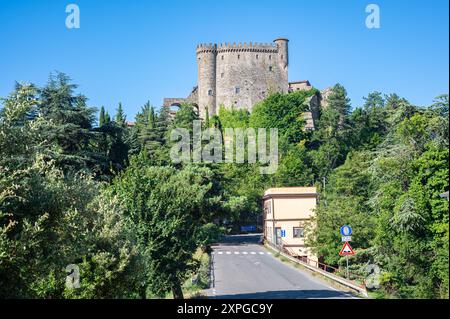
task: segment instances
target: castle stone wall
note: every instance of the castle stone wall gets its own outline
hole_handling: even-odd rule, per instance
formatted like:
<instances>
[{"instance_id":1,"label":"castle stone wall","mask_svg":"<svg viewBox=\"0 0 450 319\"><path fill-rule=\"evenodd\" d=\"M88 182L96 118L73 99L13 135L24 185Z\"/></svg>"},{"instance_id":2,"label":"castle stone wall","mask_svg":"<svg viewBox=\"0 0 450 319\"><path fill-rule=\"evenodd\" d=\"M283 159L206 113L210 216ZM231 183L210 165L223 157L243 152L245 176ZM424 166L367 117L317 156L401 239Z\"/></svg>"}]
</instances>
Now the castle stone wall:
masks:
<instances>
[{"instance_id":1,"label":"castle stone wall","mask_svg":"<svg viewBox=\"0 0 450 319\"><path fill-rule=\"evenodd\" d=\"M201 118L204 118L205 108L209 109L210 115L217 114L220 106L228 108L244 108L250 111L255 104L274 92L287 92L289 88L288 79L288 39L278 39L270 44L247 43L241 44L220 44L198 45L197 50L198 76L198 104Z\"/></svg>"}]
</instances>

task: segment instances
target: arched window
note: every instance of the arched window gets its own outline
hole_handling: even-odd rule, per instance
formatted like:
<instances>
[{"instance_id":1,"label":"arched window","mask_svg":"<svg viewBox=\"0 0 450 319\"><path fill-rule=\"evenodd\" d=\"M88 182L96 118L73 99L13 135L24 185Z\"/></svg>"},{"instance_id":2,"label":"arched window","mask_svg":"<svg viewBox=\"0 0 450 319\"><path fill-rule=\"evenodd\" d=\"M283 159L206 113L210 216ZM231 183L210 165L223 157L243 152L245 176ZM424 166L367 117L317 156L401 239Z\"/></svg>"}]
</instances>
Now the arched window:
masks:
<instances>
[{"instance_id":1,"label":"arched window","mask_svg":"<svg viewBox=\"0 0 450 319\"><path fill-rule=\"evenodd\" d=\"M238 55L238 59L240 59L240 55Z\"/></svg>"},{"instance_id":2,"label":"arched window","mask_svg":"<svg viewBox=\"0 0 450 319\"><path fill-rule=\"evenodd\" d=\"M208 90L208 96L212 96L213 95L213 91L211 90L212 89Z\"/></svg>"}]
</instances>

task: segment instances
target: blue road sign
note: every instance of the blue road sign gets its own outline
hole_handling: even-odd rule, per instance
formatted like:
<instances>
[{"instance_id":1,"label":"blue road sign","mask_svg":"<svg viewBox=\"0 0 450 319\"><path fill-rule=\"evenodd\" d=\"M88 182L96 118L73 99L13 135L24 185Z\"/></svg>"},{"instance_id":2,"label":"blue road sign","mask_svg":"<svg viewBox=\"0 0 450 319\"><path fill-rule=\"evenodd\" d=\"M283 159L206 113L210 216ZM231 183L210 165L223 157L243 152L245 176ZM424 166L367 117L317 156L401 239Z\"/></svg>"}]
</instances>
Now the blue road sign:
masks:
<instances>
[{"instance_id":1,"label":"blue road sign","mask_svg":"<svg viewBox=\"0 0 450 319\"><path fill-rule=\"evenodd\" d=\"M286 237L286 230L281 230L281 236L282 238Z\"/></svg>"},{"instance_id":2,"label":"blue road sign","mask_svg":"<svg viewBox=\"0 0 450 319\"><path fill-rule=\"evenodd\" d=\"M352 228L350 226L346 225L345 225L340 228L340 232L342 236L350 236L352 233Z\"/></svg>"}]
</instances>

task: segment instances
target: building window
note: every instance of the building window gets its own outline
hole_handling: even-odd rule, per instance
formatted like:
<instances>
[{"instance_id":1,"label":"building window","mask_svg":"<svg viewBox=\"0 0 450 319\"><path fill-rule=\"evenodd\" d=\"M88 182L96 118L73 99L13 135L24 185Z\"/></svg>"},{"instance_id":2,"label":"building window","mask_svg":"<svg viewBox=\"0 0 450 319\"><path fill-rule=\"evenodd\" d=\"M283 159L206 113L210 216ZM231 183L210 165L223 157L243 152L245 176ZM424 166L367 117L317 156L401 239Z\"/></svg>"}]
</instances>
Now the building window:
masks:
<instances>
[{"instance_id":1,"label":"building window","mask_svg":"<svg viewBox=\"0 0 450 319\"><path fill-rule=\"evenodd\" d=\"M269 55L269 60L271 60L271 55Z\"/></svg>"},{"instance_id":2,"label":"building window","mask_svg":"<svg viewBox=\"0 0 450 319\"><path fill-rule=\"evenodd\" d=\"M240 88L239 87L235 87L235 93L238 94L240 93Z\"/></svg>"},{"instance_id":3,"label":"building window","mask_svg":"<svg viewBox=\"0 0 450 319\"><path fill-rule=\"evenodd\" d=\"M213 95L213 91L212 90L208 90L208 96L212 96Z\"/></svg>"},{"instance_id":4,"label":"building window","mask_svg":"<svg viewBox=\"0 0 450 319\"><path fill-rule=\"evenodd\" d=\"M240 55L238 55L238 59L240 59Z\"/></svg>"},{"instance_id":5,"label":"building window","mask_svg":"<svg viewBox=\"0 0 450 319\"><path fill-rule=\"evenodd\" d=\"M224 56L222 54L221 59L224 60Z\"/></svg>"},{"instance_id":6,"label":"building window","mask_svg":"<svg viewBox=\"0 0 450 319\"><path fill-rule=\"evenodd\" d=\"M281 55L281 59L282 61L284 56L282 55Z\"/></svg>"},{"instance_id":7,"label":"building window","mask_svg":"<svg viewBox=\"0 0 450 319\"><path fill-rule=\"evenodd\" d=\"M272 66L269 66L269 71L272 71L273 70Z\"/></svg>"},{"instance_id":8,"label":"building window","mask_svg":"<svg viewBox=\"0 0 450 319\"><path fill-rule=\"evenodd\" d=\"M266 215L270 215L271 213L271 202L269 201L265 201L264 206L264 208Z\"/></svg>"},{"instance_id":9,"label":"building window","mask_svg":"<svg viewBox=\"0 0 450 319\"><path fill-rule=\"evenodd\" d=\"M259 57L258 53L256 56L256 59L260 58Z\"/></svg>"},{"instance_id":10,"label":"building window","mask_svg":"<svg viewBox=\"0 0 450 319\"><path fill-rule=\"evenodd\" d=\"M293 238L304 238L304 228L300 227L293 227Z\"/></svg>"},{"instance_id":11,"label":"building window","mask_svg":"<svg viewBox=\"0 0 450 319\"><path fill-rule=\"evenodd\" d=\"M221 73L221 78L225 77L224 76L224 73Z\"/></svg>"}]
</instances>

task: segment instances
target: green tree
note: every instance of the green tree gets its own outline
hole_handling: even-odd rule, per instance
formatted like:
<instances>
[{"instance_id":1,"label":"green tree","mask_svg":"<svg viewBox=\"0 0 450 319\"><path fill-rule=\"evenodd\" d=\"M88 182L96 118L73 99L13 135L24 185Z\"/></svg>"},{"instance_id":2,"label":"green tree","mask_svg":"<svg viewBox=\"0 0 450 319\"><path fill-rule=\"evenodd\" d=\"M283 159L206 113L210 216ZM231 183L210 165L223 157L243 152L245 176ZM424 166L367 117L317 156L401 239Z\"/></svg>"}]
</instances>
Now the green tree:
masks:
<instances>
[{"instance_id":1,"label":"green tree","mask_svg":"<svg viewBox=\"0 0 450 319\"><path fill-rule=\"evenodd\" d=\"M105 115L105 110L103 106L102 106L100 111L99 120L99 127L101 127L106 124Z\"/></svg>"},{"instance_id":2,"label":"green tree","mask_svg":"<svg viewBox=\"0 0 450 319\"><path fill-rule=\"evenodd\" d=\"M122 103L120 102L117 109L115 117L115 121L118 125L125 126L126 122L126 116L123 110Z\"/></svg>"},{"instance_id":3,"label":"green tree","mask_svg":"<svg viewBox=\"0 0 450 319\"><path fill-rule=\"evenodd\" d=\"M48 83L40 92L38 111L38 116L36 124L39 128L39 145L42 153L46 155L49 159L55 160L57 165L65 170L89 170L94 171L98 170L97 159L97 155L93 142L96 138L93 128L94 116L97 110L86 105L87 98L82 95L75 95L74 92L78 85L71 84L69 77L61 72L55 75L51 75Z\"/></svg>"},{"instance_id":4,"label":"green tree","mask_svg":"<svg viewBox=\"0 0 450 319\"><path fill-rule=\"evenodd\" d=\"M136 279L130 273L136 260L133 248L133 233L125 233L120 212L113 200L105 201L99 194L99 185L89 176L71 171L66 172L55 166L56 160L49 161L47 155L40 154L39 136L42 118L31 116L39 105L40 101L36 98L36 88L30 85L18 85L15 92L4 101L4 107L0 113L0 283L0 298L116 298L133 297L137 286ZM64 268L71 264L79 264L83 277L80 288L75 291L65 288L66 273Z\"/></svg>"},{"instance_id":5,"label":"green tree","mask_svg":"<svg viewBox=\"0 0 450 319\"><path fill-rule=\"evenodd\" d=\"M348 117L350 109L350 102L345 89L342 85L336 84L333 88L331 93L327 100L327 107L321 112L317 127L312 136L310 146L313 150L311 153L316 176L320 179L326 178L331 172L335 168L342 164L345 160L346 156L350 149L347 142L350 133Z\"/></svg>"},{"instance_id":6,"label":"green tree","mask_svg":"<svg viewBox=\"0 0 450 319\"><path fill-rule=\"evenodd\" d=\"M128 221L138 237L138 249L145 258L145 265L148 289L152 293L161 296L171 290L175 299L182 298L181 284L185 279L194 252L197 247L196 235L200 228L201 213L200 208L211 188L210 177L211 172L204 168L189 167L179 170L169 167L155 167L149 166L145 156L139 156L133 160L127 170L116 178L112 186L112 194L117 196L123 208Z\"/></svg>"}]
</instances>

